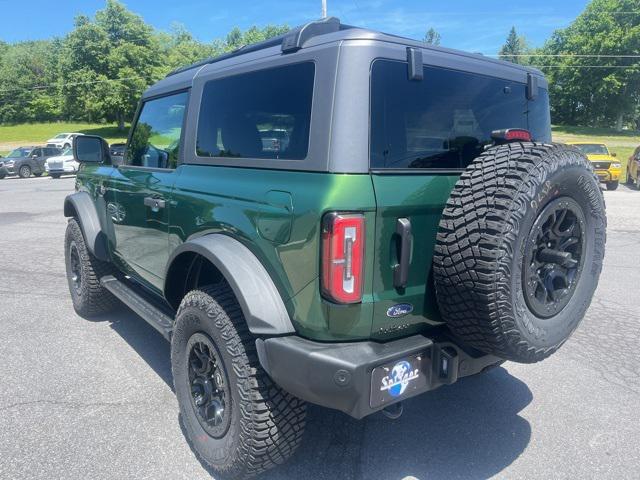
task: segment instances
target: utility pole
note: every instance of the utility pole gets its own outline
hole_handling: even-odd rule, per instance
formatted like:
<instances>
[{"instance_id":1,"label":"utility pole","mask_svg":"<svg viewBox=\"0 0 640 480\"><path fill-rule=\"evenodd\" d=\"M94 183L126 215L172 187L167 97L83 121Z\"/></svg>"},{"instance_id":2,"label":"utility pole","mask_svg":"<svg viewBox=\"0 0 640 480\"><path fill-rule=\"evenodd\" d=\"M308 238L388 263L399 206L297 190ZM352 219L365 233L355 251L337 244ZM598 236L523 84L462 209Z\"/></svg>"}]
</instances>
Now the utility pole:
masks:
<instances>
[{"instance_id":1,"label":"utility pole","mask_svg":"<svg viewBox=\"0 0 640 480\"><path fill-rule=\"evenodd\" d=\"M322 0L322 17L323 19L327 17L327 0Z\"/></svg>"}]
</instances>

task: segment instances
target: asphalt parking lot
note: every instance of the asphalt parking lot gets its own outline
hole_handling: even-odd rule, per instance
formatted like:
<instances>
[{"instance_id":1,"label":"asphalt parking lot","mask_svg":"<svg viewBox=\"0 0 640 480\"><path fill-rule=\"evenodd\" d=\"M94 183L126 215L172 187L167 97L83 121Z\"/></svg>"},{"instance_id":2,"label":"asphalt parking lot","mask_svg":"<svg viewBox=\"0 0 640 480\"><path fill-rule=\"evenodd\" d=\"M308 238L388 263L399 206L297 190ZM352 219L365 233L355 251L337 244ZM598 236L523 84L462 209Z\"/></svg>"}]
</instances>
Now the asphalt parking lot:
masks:
<instances>
[{"instance_id":1,"label":"asphalt parking lot","mask_svg":"<svg viewBox=\"0 0 640 480\"><path fill-rule=\"evenodd\" d=\"M270 479L369 479L538 478L639 478L640 455L640 192L623 188L606 194L609 224L605 267L597 294L584 322L565 346L547 361L534 365L507 364L483 376L470 378L406 402L404 415L395 422L378 414L359 422L339 413L311 406L303 446L291 462L262 477ZM139 317L124 309L92 322L75 315L67 290L62 246L66 222L62 213L63 197L73 189L74 179L0 180L0 379L0 478L73 478L204 479L211 478L192 453L181 432L171 378L168 343Z\"/></svg>"}]
</instances>

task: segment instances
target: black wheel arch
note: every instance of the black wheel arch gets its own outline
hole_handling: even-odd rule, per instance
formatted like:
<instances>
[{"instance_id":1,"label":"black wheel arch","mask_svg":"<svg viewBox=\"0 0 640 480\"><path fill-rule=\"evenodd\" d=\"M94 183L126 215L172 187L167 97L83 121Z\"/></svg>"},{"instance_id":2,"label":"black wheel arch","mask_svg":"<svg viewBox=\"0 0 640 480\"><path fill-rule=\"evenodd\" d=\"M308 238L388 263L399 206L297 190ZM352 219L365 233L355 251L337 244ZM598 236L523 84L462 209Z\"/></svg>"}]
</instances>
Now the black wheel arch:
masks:
<instances>
[{"instance_id":1,"label":"black wheel arch","mask_svg":"<svg viewBox=\"0 0 640 480\"><path fill-rule=\"evenodd\" d=\"M294 333L295 331L281 295L265 267L249 249L239 241L225 234L209 234L188 241L179 246L171 255L166 268L164 292L165 299L175 309L187 292L199 286L225 279L231 287L239 303L250 331L255 335L278 335Z\"/></svg>"},{"instance_id":2,"label":"black wheel arch","mask_svg":"<svg viewBox=\"0 0 640 480\"><path fill-rule=\"evenodd\" d=\"M64 215L69 218L72 217L76 218L82 231L88 249L98 259L104 261L110 261L107 238L102 229L98 213L92 200L88 193L84 192L77 192L66 196L64 204Z\"/></svg>"}]
</instances>

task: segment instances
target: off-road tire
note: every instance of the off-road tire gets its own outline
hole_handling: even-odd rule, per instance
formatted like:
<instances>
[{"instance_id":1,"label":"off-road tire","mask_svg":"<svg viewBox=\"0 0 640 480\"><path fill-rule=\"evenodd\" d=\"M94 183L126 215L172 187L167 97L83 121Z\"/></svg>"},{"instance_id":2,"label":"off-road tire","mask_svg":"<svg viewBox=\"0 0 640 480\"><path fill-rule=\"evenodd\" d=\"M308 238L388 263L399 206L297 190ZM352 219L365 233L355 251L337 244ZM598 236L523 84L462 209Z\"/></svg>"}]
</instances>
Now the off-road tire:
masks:
<instances>
[{"instance_id":1,"label":"off-road tire","mask_svg":"<svg viewBox=\"0 0 640 480\"><path fill-rule=\"evenodd\" d=\"M200 459L214 471L226 478L249 478L286 461L300 445L305 425L306 407L305 402L285 392L275 384L261 367L256 352L255 339L248 329L240 307L229 285L224 282L189 292L182 301L177 313L171 348L171 359L175 390L180 408L182 423L188 440ZM190 339L196 334L204 334L214 345L225 371L231 400L229 411L225 407L225 414L231 415L227 429L223 436L215 438L204 429L192 403L188 364Z\"/></svg>"},{"instance_id":2,"label":"off-road tire","mask_svg":"<svg viewBox=\"0 0 640 480\"><path fill-rule=\"evenodd\" d=\"M551 355L566 341L582 319L591 301L601 271L606 239L606 218L603 196L590 162L576 148L553 144L515 143L488 149L469 166L456 184L446 205L439 226L434 256L434 277L437 297L441 313L455 335L470 346L505 359L526 363L537 362ZM575 200L585 219L578 224L584 233L583 262L567 304L550 317L544 318L534 313L524 292L529 287L524 283L525 253L534 223L544 209L568 198Z\"/></svg>"},{"instance_id":3,"label":"off-road tire","mask_svg":"<svg viewBox=\"0 0 640 480\"><path fill-rule=\"evenodd\" d=\"M606 182L606 187L608 191L613 191L617 189L619 185L619 181L609 181L611 182Z\"/></svg>"},{"instance_id":4,"label":"off-road tire","mask_svg":"<svg viewBox=\"0 0 640 480\"><path fill-rule=\"evenodd\" d=\"M113 275L116 271L112 264L97 259L87 248L80 226L75 218L71 218L68 223L65 236L65 261L67 278L74 308L79 315L85 317L92 317L112 310L120 304L113 295L100 284L100 278L106 275ZM76 248L79 259L80 275L80 284L78 289L73 280L74 275L71 265L72 248Z\"/></svg>"},{"instance_id":5,"label":"off-road tire","mask_svg":"<svg viewBox=\"0 0 640 480\"><path fill-rule=\"evenodd\" d=\"M32 172L30 167L28 165L24 165L19 168L18 173L19 177L25 179L30 177Z\"/></svg>"}]
</instances>

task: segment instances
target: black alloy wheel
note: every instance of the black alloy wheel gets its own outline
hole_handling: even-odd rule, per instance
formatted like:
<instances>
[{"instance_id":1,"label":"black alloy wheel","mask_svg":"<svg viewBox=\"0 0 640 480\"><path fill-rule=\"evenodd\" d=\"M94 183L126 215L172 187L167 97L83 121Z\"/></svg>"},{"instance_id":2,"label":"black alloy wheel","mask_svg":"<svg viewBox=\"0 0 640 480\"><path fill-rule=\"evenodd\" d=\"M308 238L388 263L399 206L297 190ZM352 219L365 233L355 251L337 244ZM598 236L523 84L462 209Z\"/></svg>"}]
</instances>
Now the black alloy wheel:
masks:
<instances>
[{"instance_id":1,"label":"black alloy wheel","mask_svg":"<svg viewBox=\"0 0 640 480\"><path fill-rule=\"evenodd\" d=\"M80 256L77 246L75 241L71 241L69 248L69 261L71 274L70 281L78 296L81 296L82 292L82 270Z\"/></svg>"},{"instance_id":2,"label":"black alloy wheel","mask_svg":"<svg viewBox=\"0 0 640 480\"><path fill-rule=\"evenodd\" d=\"M575 200L569 197L560 197L549 203L539 214L531 229L526 245L522 279L526 302L533 313L540 318L551 318L559 312L569 303L584 267L585 251L585 218L582 209Z\"/></svg>"},{"instance_id":3,"label":"black alloy wheel","mask_svg":"<svg viewBox=\"0 0 640 480\"><path fill-rule=\"evenodd\" d=\"M191 392L191 403L197 418L202 428L211 436L215 438L222 438L228 430L231 416L231 397L228 378L219 354L212 340L206 335L202 333L195 333L190 339L187 346L188 358L188 375Z\"/></svg>"}]
</instances>

